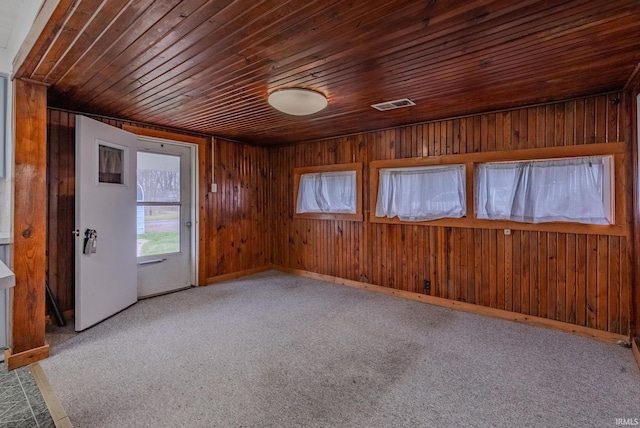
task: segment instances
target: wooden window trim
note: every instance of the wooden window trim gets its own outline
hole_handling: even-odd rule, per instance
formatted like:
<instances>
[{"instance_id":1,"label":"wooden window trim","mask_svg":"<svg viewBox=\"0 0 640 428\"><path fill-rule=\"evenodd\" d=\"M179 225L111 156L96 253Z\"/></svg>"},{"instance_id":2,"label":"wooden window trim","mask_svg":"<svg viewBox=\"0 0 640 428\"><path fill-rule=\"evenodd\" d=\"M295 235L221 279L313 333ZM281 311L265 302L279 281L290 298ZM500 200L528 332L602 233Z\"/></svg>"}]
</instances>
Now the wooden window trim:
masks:
<instances>
[{"instance_id":1,"label":"wooden window trim","mask_svg":"<svg viewBox=\"0 0 640 428\"><path fill-rule=\"evenodd\" d=\"M623 236L629 236L629 227L627 215L627 200L625 196L626 182L626 165L625 142L615 142L545 148L526 149L413 158L371 161L369 166L370 180L370 199L369 221L373 223L399 224L486 229L506 229L553 232ZM504 220L476 219L475 214L475 164L492 162L539 160L559 158L593 156L614 155L614 181L615 185L614 204L615 225L594 225L569 222L526 223ZM414 222L401 221L396 217L391 219L376 217L375 212L377 201L379 175L378 171L383 168L394 168L439 165L466 164L466 195L467 217L456 219L442 219L430 221Z\"/></svg>"},{"instance_id":2,"label":"wooden window trim","mask_svg":"<svg viewBox=\"0 0 640 428\"><path fill-rule=\"evenodd\" d=\"M356 163L339 164L303 167L294 168L294 172L293 176L294 182L294 192L293 219L339 220L356 221L363 222L362 197L362 181L363 165L360 161ZM356 213L352 214L342 213L296 213L298 193L300 180L301 175L313 173L338 172L356 171Z\"/></svg>"}]
</instances>

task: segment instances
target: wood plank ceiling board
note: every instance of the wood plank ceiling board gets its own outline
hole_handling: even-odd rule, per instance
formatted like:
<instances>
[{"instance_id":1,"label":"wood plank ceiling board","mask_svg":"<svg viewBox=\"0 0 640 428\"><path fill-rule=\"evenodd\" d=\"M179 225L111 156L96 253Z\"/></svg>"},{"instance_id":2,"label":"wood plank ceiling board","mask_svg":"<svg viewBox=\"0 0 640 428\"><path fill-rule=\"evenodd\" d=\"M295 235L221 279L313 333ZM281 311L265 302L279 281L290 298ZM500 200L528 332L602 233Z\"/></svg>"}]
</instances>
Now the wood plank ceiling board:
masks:
<instances>
[{"instance_id":1,"label":"wood plank ceiling board","mask_svg":"<svg viewBox=\"0 0 640 428\"><path fill-rule=\"evenodd\" d=\"M238 0L164 0L158 1L104 0L97 4L88 0L68 1L63 1L16 75L49 84L49 101L51 106L138 121L259 144L276 144L324 138L468 114L572 98L622 89L640 60L640 2L632 0L550 2L541 0L414 1L355 0L351 1L300 0L243 2ZM329 107L308 117L289 116L272 109L266 101L270 92L283 87L300 87L318 90L328 97ZM384 112L373 110L369 105L407 97L417 103L414 107Z\"/></svg>"}]
</instances>

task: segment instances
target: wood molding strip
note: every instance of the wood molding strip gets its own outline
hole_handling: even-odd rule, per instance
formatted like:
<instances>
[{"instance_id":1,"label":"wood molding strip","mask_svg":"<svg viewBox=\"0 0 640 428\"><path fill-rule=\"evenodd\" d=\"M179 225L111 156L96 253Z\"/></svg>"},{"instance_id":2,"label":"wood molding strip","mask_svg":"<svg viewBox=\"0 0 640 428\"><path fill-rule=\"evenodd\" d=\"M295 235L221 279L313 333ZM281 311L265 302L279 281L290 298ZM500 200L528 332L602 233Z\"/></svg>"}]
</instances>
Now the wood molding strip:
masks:
<instances>
[{"instance_id":1,"label":"wood molding strip","mask_svg":"<svg viewBox=\"0 0 640 428\"><path fill-rule=\"evenodd\" d=\"M269 270L276 269L276 267L269 265L259 267L220 275L206 278L205 284L208 285L233 279L262 272Z\"/></svg>"},{"instance_id":2,"label":"wood molding strip","mask_svg":"<svg viewBox=\"0 0 640 428\"><path fill-rule=\"evenodd\" d=\"M508 150L501 150L482 152L433 156L380 160L371 161L370 166L377 168L390 168L453 164L516 161L538 160L568 157L577 157L619 154L624 154L626 150L626 142L613 142L607 143L580 144L571 146L565 146Z\"/></svg>"},{"instance_id":3,"label":"wood molding strip","mask_svg":"<svg viewBox=\"0 0 640 428\"><path fill-rule=\"evenodd\" d=\"M631 343L632 341L632 351L639 368L640 368L640 346L639 339L637 338L632 338Z\"/></svg>"},{"instance_id":4,"label":"wood molding strip","mask_svg":"<svg viewBox=\"0 0 640 428\"><path fill-rule=\"evenodd\" d=\"M50 353L49 343L42 346L19 353L13 354L11 349L7 349L4 354L7 367L9 371L28 365L49 357Z\"/></svg>"},{"instance_id":5,"label":"wood molding strip","mask_svg":"<svg viewBox=\"0 0 640 428\"><path fill-rule=\"evenodd\" d=\"M351 287L425 303L475 314L527 324L557 330L614 344L621 340L627 342L629 337L622 335L603 331L539 317L502 310L458 301L375 285L302 270L273 265L273 268L282 272Z\"/></svg>"},{"instance_id":6,"label":"wood molding strip","mask_svg":"<svg viewBox=\"0 0 640 428\"><path fill-rule=\"evenodd\" d=\"M29 367L41 393L53 420L56 427L72 427L72 426L64 409L52 388L47 377L39 363L37 362L30 365Z\"/></svg>"}]
</instances>

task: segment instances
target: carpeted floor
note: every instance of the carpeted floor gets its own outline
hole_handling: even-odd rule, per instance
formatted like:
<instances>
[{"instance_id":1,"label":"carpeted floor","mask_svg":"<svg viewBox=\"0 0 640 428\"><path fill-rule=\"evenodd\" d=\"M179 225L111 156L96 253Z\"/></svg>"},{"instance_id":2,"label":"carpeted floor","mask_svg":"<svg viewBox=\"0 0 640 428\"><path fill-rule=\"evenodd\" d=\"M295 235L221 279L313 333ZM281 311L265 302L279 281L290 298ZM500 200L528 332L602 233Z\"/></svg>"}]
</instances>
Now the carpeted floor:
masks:
<instances>
[{"instance_id":1,"label":"carpeted floor","mask_svg":"<svg viewBox=\"0 0 640 428\"><path fill-rule=\"evenodd\" d=\"M640 372L629 349L559 332L461 312L274 272L267 273L145 300L101 324L53 347L52 357L40 363L75 427L428 427L458 426L491 427L593 427L616 426L616 418L640 418Z\"/></svg>"}]
</instances>

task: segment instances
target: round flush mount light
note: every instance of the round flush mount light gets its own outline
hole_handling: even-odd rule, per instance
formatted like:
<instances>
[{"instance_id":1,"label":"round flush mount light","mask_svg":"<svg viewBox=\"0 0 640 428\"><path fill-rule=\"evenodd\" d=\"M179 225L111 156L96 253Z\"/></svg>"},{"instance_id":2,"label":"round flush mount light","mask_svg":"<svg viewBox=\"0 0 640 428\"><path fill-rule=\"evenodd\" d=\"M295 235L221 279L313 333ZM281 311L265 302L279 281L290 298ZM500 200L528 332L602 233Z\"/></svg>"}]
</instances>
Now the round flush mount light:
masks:
<instances>
[{"instance_id":1,"label":"round flush mount light","mask_svg":"<svg viewBox=\"0 0 640 428\"><path fill-rule=\"evenodd\" d=\"M327 98L322 94L313 90L298 88L284 88L275 91L270 94L268 98L269 104L276 109L287 114L299 116L310 115L318 112L325 108L328 104Z\"/></svg>"}]
</instances>

